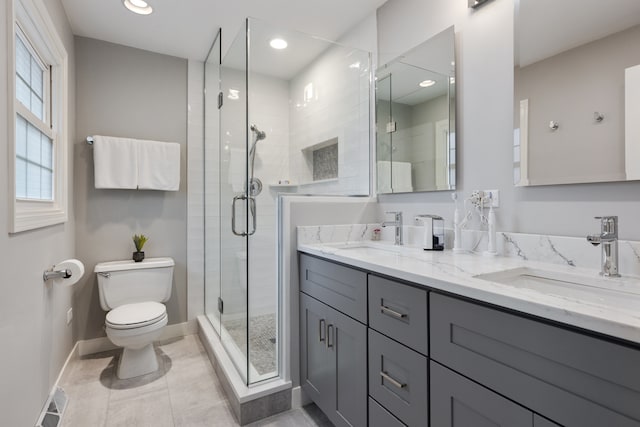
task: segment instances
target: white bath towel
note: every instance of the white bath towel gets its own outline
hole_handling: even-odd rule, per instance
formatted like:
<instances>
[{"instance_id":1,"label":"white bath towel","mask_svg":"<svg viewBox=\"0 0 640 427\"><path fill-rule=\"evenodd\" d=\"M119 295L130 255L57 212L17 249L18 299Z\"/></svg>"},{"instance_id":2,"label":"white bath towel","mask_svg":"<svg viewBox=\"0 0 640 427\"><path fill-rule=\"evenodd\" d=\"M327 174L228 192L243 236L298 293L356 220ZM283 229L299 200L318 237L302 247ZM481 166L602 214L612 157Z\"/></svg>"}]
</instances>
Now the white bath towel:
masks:
<instances>
[{"instance_id":1,"label":"white bath towel","mask_svg":"<svg viewBox=\"0 0 640 427\"><path fill-rule=\"evenodd\" d=\"M96 189L136 189L138 177L138 160L137 141L132 139L94 135L94 180Z\"/></svg>"},{"instance_id":2,"label":"white bath towel","mask_svg":"<svg viewBox=\"0 0 640 427\"><path fill-rule=\"evenodd\" d=\"M153 190L178 191L180 182L180 144L176 143L163 142L143 140L138 140L138 189L143 190Z\"/></svg>"}]
</instances>

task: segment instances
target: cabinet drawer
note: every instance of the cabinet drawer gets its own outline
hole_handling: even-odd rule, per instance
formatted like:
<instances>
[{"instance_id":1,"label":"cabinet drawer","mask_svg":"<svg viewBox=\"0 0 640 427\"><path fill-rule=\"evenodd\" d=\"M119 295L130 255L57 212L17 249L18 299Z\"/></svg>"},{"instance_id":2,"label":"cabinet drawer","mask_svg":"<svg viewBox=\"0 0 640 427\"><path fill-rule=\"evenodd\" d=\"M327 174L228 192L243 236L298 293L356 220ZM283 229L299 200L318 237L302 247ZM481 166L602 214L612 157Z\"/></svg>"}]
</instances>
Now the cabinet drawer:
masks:
<instances>
[{"instance_id":1,"label":"cabinet drawer","mask_svg":"<svg viewBox=\"0 0 640 427\"><path fill-rule=\"evenodd\" d=\"M428 422L428 390L427 377L428 363L426 357L396 342L369 328L369 395L373 398L408 426L425 426Z\"/></svg>"},{"instance_id":2,"label":"cabinet drawer","mask_svg":"<svg viewBox=\"0 0 640 427\"><path fill-rule=\"evenodd\" d=\"M405 425L396 418L390 413L371 398L369 398L369 427L405 427Z\"/></svg>"},{"instance_id":3,"label":"cabinet drawer","mask_svg":"<svg viewBox=\"0 0 640 427\"><path fill-rule=\"evenodd\" d=\"M532 412L438 364L431 360L430 367L431 425L440 427L493 426L526 427L532 427Z\"/></svg>"},{"instance_id":4,"label":"cabinet drawer","mask_svg":"<svg viewBox=\"0 0 640 427\"><path fill-rule=\"evenodd\" d=\"M428 355L428 326L427 303L427 290L416 288L369 274L369 319L370 327L402 343L423 354Z\"/></svg>"},{"instance_id":5,"label":"cabinet drawer","mask_svg":"<svg viewBox=\"0 0 640 427\"><path fill-rule=\"evenodd\" d=\"M367 277L366 273L300 253L300 287L301 291L354 318L363 323L367 324Z\"/></svg>"},{"instance_id":6,"label":"cabinet drawer","mask_svg":"<svg viewBox=\"0 0 640 427\"><path fill-rule=\"evenodd\" d=\"M640 426L640 351L563 328L435 293L430 294L430 357L435 360L534 411L565 426Z\"/></svg>"}]
</instances>

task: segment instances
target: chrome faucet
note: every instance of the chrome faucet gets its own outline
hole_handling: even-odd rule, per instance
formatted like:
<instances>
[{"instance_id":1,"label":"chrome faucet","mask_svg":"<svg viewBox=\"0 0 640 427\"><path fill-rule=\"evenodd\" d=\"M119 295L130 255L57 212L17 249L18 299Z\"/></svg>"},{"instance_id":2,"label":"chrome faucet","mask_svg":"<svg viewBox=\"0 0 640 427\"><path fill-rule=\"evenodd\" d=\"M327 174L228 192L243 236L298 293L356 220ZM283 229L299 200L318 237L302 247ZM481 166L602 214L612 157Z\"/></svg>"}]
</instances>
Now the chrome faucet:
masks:
<instances>
[{"instance_id":1,"label":"chrome faucet","mask_svg":"<svg viewBox=\"0 0 640 427\"><path fill-rule=\"evenodd\" d=\"M402 212L398 211L390 211L385 214L391 214L395 215L395 221L386 221L381 224L382 227L393 226L395 227L395 245L403 245L403 216Z\"/></svg>"},{"instance_id":2,"label":"chrome faucet","mask_svg":"<svg viewBox=\"0 0 640 427\"><path fill-rule=\"evenodd\" d=\"M594 218L601 220L601 233L598 235L588 235L586 240L595 246L602 244L601 258L601 270L600 274L606 277L619 277L618 268L618 216L604 216Z\"/></svg>"}]
</instances>

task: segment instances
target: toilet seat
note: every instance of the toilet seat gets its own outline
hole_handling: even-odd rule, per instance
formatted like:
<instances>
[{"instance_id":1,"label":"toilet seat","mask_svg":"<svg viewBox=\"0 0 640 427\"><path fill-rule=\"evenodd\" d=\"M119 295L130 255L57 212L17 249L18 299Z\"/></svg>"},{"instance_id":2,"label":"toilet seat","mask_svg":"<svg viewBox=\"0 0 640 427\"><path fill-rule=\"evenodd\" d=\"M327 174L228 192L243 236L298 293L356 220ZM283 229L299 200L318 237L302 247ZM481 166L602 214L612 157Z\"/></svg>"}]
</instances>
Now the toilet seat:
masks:
<instances>
[{"instance_id":1,"label":"toilet seat","mask_svg":"<svg viewBox=\"0 0 640 427\"><path fill-rule=\"evenodd\" d=\"M123 330L140 328L160 322L167 317L165 305L160 303L159 302L146 302L129 304L125 304L115 308L107 313L105 323L108 328L119 330Z\"/></svg>"}]
</instances>

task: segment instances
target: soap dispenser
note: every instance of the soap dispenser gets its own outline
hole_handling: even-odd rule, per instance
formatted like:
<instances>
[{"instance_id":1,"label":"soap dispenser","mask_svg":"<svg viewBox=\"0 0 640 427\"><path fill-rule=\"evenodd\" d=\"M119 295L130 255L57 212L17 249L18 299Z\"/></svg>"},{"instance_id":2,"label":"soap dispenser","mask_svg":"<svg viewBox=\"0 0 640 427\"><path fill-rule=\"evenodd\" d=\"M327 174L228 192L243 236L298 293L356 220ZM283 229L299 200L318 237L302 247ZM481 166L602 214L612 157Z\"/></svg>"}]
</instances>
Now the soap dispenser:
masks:
<instances>
[{"instance_id":1,"label":"soap dispenser","mask_svg":"<svg viewBox=\"0 0 640 427\"><path fill-rule=\"evenodd\" d=\"M424 226L423 249L428 250L440 251L444 250L444 219L437 215L417 215L414 220L422 222Z\"/></svg>"}]
</instances>

